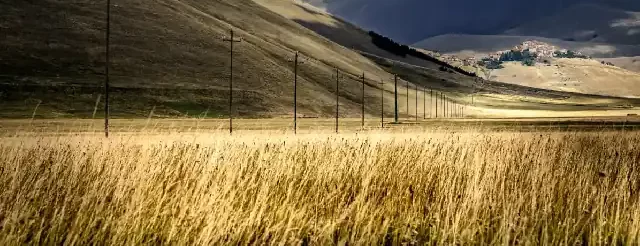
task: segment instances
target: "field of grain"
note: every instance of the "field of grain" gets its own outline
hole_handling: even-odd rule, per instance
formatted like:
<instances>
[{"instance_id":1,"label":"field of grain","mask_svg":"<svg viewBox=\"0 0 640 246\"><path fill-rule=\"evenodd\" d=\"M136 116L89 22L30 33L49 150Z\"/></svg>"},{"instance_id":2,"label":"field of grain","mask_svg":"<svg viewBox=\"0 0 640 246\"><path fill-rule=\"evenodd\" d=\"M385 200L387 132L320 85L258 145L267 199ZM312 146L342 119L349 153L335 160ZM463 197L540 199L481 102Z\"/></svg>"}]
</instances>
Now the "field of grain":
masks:
<instances>
[{"instance_id":1,"label":"field of grain","mask_svg":"<svg viewBox=\"0 0 640 246\"><path fill-rule=\"evenodd\" d=\"M535 244L558 245L595 244L640 244L640 151L636 147L640 133L627 131L563 132L498 132L469 128L463 131L418 129L398 131L374 130L336 134L310 131L299 135L265 130L243 132L230 136L222 132L155 134L117 134L107 140L94 134L33 135L19 133L2 137L0 141L0 245L36 244L255 244L349 245L448 244Z\"/></svg>"}]
</instances>

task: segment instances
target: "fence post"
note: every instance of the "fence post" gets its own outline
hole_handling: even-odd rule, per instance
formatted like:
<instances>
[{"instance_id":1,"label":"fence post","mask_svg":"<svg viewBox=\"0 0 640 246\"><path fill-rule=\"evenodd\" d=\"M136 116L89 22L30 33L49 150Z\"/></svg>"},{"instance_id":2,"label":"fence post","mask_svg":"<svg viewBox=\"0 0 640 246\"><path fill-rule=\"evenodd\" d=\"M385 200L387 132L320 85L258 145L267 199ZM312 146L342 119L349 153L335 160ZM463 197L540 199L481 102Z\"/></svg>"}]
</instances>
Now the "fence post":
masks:
<instances>
[{"instance_id":1,"label":"fence post","mask_svg":"<svg viewBox=\"0 0 640 246\"><path fill-rule=\"evenodd\" d=\"M423 120L426 120L426 87L423 87Z\"/></svg>"}]
</instances>

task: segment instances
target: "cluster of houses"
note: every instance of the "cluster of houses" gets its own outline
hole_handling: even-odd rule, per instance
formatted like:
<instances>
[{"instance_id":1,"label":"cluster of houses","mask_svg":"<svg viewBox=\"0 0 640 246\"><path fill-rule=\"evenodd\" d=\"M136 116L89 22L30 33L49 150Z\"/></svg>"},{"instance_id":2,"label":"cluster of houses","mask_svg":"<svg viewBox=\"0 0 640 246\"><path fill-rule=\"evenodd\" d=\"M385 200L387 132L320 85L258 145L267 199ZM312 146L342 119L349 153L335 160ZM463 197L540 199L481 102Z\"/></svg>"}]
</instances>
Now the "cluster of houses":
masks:
<instances>
[{"instance_id":1,"label":"cluster of houses","mask_svg":"<svg viewBox=\"0 0 640 246\"><path fill-rule=\"evenodd\" d=\"M523 51L528 49L530 53L535 54L540 58L547 58L554 57L555 52L560 50L555 46L551 45L550 44L534 40L530 41L526 41L522 44L515 47L514 50ZM566 52L566 50L563 51Z\"/></svg>"},{"instance_id":2,"label":"cluster of houses","mask_svg":"<svg viewBox=\"0 0 640 246\"><path fill-rule=\"evenodd\" d=\"M535 40L529 40L531 41L526 41L521 44L516 46L510 50L500 51L496 53L489 55L489 58L495 59L499 59L504 53L512 51L518 51L522 52L528 50L531 54L535 54L538 60L543 60L547 58L552 58L557 57L558 53L565 54L570 51L566 49L561 49L551 44ZM575 52L571 51L572 53L575 56L584 56L579 52Z\"/></svg>"},{"instance_id":3,"label":"cluster of houses","mask_svg":"<svg viewBox=\"0 0 640 246\"><path fill-rule=\"evenodd\" d=\"M569 53L573 56L581 57L583 55L579 52L575 52L565 49L561 49L551 44L535 40L524 41L522 44L516 46L509 50L505 50L490 54L486 57L495 60L500 60L503 54L509 52L518 51L523 52L528 50L530 54L536 54L536 61L542 61L547 62L547 59L556 57L560 54L565 54ZM454 56L442 54L435 52L432 55L437 58L450 64L453 64L465 66L473 66L478 64L479 59L475 57L462 58Z\"/></svg>"},{"instance_id":4,"label":"cluster of houses","mask_svg":"<svg viewBox=\"0 0 640 246\"><path fill-rule=\"evenodd\" d=\"M458 56L446 55L442 55L438 54L436 57L441 60L446 62L450 64L466 66L472 66L477 64L477 59L474 57L462 58L456 57Z\"/></svg>"}]
</instances>

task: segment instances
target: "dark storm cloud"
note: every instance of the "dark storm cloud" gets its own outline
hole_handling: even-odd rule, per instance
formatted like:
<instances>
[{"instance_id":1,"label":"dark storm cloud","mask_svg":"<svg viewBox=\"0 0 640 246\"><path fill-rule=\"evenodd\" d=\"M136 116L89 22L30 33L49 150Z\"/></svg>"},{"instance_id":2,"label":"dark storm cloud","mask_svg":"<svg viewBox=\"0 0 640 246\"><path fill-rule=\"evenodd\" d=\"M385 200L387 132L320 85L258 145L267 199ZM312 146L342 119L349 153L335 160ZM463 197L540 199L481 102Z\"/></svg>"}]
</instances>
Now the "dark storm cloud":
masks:
<instances>
[{"instance_id":1,"label":"dark storm cloud","mask_svg":"<svg viewBox=\"0 0 640 246\"><path fill-rule=\"evenodd\" d=\"M636 0L532 0L528 1L514 0L408 0L325 0L326 7L329 11L366 28L380 32L406 43L411 43L430 36L448 33L495 34L524 23L547 15L551 15L574 4L589 2L632 10L637 10L640 6L640 1Z\"/></svg>"}]
</instances>

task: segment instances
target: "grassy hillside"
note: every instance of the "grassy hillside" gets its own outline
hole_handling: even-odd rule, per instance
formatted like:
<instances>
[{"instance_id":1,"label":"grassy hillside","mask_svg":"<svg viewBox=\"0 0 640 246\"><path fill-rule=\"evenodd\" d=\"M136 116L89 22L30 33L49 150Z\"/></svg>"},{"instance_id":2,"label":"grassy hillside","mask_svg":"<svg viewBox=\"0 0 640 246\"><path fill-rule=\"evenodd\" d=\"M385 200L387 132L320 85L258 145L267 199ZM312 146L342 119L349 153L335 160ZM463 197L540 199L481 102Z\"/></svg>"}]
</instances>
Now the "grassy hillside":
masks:
<instances>
[{"instance_id":1,"label":"grassy hillside","mask_svg":"<svg viewBox=\"0 0 640 246\"><path fill-rule=\"evenodd\" d=\"M439 66L431 61L427 61L411 56L401 57L379 48L371 42L371 38L367 31L340 18L330 14L312 5L290 0L277 1L267 0L253 0L264 6L270 10L298 23L334 42L348 48L388 58L407 63L424 67L438 68Z\"/></svg>"},{"instance_id":2,"label":"grassy hillside","mask_svg":"<svg viewBox=\"0 0 640 246\"><path fill-rule=\"evenodd\" d=\"M619 67L632 71L636 72L640 72L640 56L636 56L634 57L624 57L608 58L604 58L598 59L606 62L610 62L614 64Z\"/></svg>"},{"instance_id":3,"label":"grassy hillside","mask_svg":"<svg viewBox=\"0 0 640 246\"><path fill-rule=\"evenodd\" d=\"M150 1L134 0L116 3L112 8L112 82L115 90L112 110L115 116L146 115L156 105L155 113L161 115L201 114L208 110L210 116L226 114L227 83L229 74L229 46L220 39L232 27L245 41L236 46L234 77L239 115L248 116L275 116L291 113L293 82L293 65L290 61L296 49L311 60L300 66L299 93L301 114L312 115L328 114L334 99L333 67L337 67L355 77L364 71L371 78L388 78L392 76L352 51L330 41L305 28L250 1ZM0 24L7 37L0 41L4 53L0 62L2 107L10 110L3 110L0 116L29 115L31 110L42 100L39 112L47 113L39 116L90 116L102 87L104 66L104 4L48 0L40 2L0 3L4 12ZM354 94L359 91L359 83L348 79L344 83L343 113L357 113L359 102ZM366 90L372 92L366 99L377 100L375 90Z\"/></svg>"},{"instance_id":4,"label":"grassy hillside","mask_svg":"<svg viewBox=\"0 0 640 246\"><path fill-rule=\"evenodd\" d=\"M629 97L640 97L640 74L621 68L602 64L598 61L581 59L553 59L550 65L539 63L532 67L524 66L516 62L509 62L504 64L505 68L493 70L492 75L492 79L503 82L508 82L521 85L554 90L593 94L618 96Z\"/></svg>"}]
</instances>

